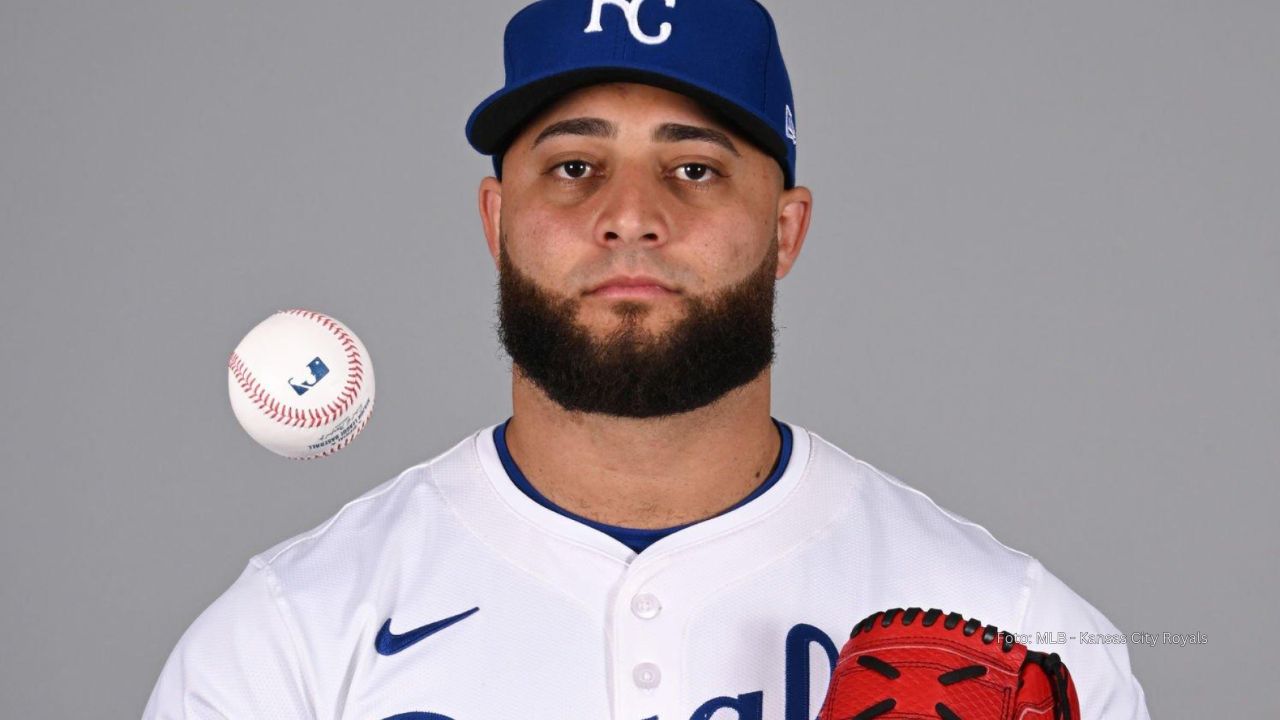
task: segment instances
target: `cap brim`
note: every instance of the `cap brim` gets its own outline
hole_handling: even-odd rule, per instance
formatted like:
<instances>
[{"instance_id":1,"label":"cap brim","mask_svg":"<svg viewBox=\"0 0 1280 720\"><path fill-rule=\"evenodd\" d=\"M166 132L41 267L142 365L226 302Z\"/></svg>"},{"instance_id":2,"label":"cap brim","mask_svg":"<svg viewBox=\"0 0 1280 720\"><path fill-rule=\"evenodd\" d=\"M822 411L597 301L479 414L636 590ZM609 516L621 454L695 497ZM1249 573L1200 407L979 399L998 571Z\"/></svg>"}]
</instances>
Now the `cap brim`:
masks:
<instances>
[{"instance_id":1,"label":"cap brim","mask_svg":"<svg viewBox=\"0 0 1280 720\"><path fill-rule=\"evenodd\" d=\"M766 120L718 94L692 83L662 73L622 66L575 69L540 78L516 88L500 91L484 101L472 114L467 127L468 141L482 154L495 155L504 152L525 125L556 99L573 90L605 82L628 81L655 86L688 96L720 115L738 132L779 162L788 188L794 183L788 171L788 148Z\"/></svg>"}]
</instances>

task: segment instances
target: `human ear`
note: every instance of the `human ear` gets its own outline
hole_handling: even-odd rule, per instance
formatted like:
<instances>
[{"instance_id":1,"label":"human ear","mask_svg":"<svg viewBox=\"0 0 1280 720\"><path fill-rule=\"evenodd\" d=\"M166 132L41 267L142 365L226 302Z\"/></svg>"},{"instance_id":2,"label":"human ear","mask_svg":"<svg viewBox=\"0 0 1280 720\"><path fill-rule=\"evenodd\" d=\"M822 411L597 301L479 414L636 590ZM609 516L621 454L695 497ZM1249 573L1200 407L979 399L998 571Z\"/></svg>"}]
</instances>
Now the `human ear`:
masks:
<instances>
[{"instance_id":1,"label":"human ear","mask_svg":"<svg viewBox=\"0 0 1280 720\"><path fill-rule=\"evenodd\" d=\"M478 192L478 205L488 249L495 264L496 269L499 265L501 234L502 183L494 177L486 177L481 182Z\"/></svg>"},{"instance_id":2,"label":"human ear","mask_svg":"<svg viewBox=\"0 0 1280 720\"><path fill-rule=\"evenodd\" d=\"M807 187L799 186L789 190L784 190L779 198L777 216L778 238L778 260L776 277L780 279L786 276L797 259L808 232L812 213L813 199L811 191Z\"/></svg>"}]
</instances>

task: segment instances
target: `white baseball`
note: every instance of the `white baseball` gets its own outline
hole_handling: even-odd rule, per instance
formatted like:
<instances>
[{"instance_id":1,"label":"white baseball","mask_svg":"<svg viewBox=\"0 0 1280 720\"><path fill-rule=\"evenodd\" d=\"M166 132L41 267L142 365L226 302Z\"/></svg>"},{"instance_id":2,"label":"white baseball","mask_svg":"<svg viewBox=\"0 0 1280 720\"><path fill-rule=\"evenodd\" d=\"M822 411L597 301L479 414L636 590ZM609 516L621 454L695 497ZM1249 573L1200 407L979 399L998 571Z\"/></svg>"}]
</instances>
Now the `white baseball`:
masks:
<instances>
[{"instance_id":1,"label":"white baseball","mask_svg":"<svg viewBox=\"0 0 1280 720\"><path fill-rule=\"evenodd\" d=\"M240 424L251 437L272 452L291 459L311 459L329 455L345 447L364 429L372 412L375 386L373 369L365 346L345 325L321 313L299 309L280 311L254 327L241 341L228 360L228 382L231 406Z\"/></svg>"}]
</instances>

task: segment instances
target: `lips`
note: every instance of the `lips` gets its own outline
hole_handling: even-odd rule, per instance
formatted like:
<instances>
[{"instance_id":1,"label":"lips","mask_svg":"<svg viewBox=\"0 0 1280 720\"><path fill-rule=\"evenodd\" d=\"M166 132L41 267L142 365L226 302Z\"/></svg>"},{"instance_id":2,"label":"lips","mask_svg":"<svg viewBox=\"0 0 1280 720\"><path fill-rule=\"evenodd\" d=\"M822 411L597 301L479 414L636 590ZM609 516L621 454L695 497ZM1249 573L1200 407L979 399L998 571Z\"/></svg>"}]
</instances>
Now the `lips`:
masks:
<instances>
[{"instance_id":1,"label":"lips","mask_svg":"<svg viewBox=\"0 0 1280 720\"><path fill-rule=\"evenodd\" d=\"M675 290L660 279L650 276L614 276L597 285L590 291L591 295L611 297L622 296L657 296L673 292Z\"/></svg>"}]
</instances>

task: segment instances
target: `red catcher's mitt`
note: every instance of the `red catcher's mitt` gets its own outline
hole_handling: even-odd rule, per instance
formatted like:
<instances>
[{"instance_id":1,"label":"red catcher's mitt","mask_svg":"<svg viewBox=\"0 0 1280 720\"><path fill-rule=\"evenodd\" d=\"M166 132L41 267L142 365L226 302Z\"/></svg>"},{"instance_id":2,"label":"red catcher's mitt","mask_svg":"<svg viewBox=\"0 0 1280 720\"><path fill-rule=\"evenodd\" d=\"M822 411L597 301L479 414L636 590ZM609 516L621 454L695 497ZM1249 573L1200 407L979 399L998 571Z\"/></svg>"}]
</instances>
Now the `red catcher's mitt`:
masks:
<instances>
[{"instance_id":1,"label":"red catcher's mitt","mask_svg":"<svg viewBox=\"0 0 1280 720\"><path fill-rule=\"evenodd\" d=\"M945 720L1079 720L1079 706L1072 678L1057 654L1032 651L992 625L983 626L976 618L966 621L958 612L945 615L938 609L909 608L874 613L855 626L840 655L819 720L878 720L939 718Z\"/></svg>"}]
</instances>

